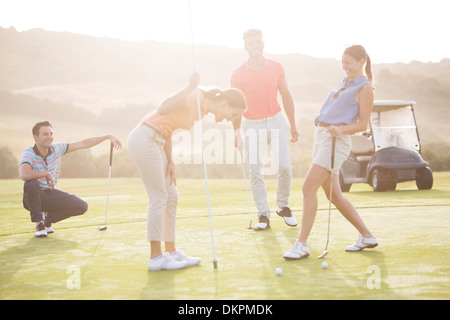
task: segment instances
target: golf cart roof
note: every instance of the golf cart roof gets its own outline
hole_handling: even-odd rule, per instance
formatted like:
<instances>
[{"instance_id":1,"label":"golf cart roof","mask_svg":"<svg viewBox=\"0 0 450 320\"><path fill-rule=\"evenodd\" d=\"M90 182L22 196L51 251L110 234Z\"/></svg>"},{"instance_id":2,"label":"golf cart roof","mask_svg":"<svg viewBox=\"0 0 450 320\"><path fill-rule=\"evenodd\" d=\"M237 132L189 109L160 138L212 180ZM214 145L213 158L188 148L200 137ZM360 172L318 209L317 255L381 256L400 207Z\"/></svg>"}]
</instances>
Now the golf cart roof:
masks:
<instances>
[{"instance_id":1,"label":"golf cart roof","mask_svg":"<svg viewBox=\"0 0 450 320\"><path fill-rule=\"evenodd\" d=\"M375 100L373 106L373 112L386 111L387 111L408 106L412 106L416 105L416 101L398 100Z\"/></svg>"}]
</instances>

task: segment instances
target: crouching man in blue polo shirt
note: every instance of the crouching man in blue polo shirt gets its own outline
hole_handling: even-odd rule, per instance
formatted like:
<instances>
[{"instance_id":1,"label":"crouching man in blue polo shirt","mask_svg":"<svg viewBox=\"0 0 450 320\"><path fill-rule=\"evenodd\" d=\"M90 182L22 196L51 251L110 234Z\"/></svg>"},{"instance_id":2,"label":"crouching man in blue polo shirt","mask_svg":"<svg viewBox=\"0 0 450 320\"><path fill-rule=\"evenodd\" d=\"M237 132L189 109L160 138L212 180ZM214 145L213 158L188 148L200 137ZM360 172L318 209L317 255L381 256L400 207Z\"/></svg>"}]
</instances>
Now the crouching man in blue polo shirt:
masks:
<instances>
[{"instance_id":1,"label":"crouching man in blue polo shirt","mask_svg":"<svg viewBox=\"0 0 450 320\"><path fill-rule=\"evenodd\" d=\"M52 125L47 121L37 123L33 128L32 131L35 142L35 146L26 148L22 155L20 166L20 178L25 181L24 185L23 202L24 208L30 211L31 221L36 223L35 237L46 237L48 233L53 233L54 231L51 224L68 218L72 216L81 215L87 211L88 206L85 201L72 194L69 194L56 189L60 168L61 159L63 155L82 149L90 148L108 139L111 141L116 149L122 148L121 142L116 137L109 135L93 137L72 143L53 143L53 132Z\"/></svg>"}]
</instances>

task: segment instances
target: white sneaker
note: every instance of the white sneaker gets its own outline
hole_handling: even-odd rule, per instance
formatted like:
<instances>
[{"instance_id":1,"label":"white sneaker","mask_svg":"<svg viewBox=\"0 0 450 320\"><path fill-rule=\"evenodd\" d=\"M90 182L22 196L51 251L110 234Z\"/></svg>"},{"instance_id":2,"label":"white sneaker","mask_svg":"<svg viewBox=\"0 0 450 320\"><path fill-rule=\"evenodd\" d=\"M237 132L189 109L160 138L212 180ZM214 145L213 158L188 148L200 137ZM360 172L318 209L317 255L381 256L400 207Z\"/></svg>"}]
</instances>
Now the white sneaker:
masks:
<instances>
[{"instance_id":1,"label":"white sneaker","mask_svg":"<svg viewBox=\"0 0 450 320\"><path fill-rule=\"evenodd\" d=\"M175 270L185 268L187 264L185 261L176 261L170 257L169 253L165 253L158 257L153 259L149 259L148 264L148 270L152 271L167 270Z\"/></svg>"},{"instance_id":2,"label":"white sneaker","mask_svg":"<svg viewBox=\"0 0 450 320\"><path fill-rule=\"evenodd\" d=\"M47 233L47 234L52 233L54 233L54 229L51 227L51 223L47 221L47 219L48 213L46 212L41 212L43 220L44 220L45 229Z\"/></svg>"},{"instance_id":3,"label":"white sneaker","mask_svg":"<svg viewBox=\"0 0 450 320\"><path fill-rule=\"evenodd\" d=\"M377 239L373 236L369 238L366 238L361 235L360 234L357 240L354 245L348 246L344 249L348 252L355 252L360 251L366 248L374 248L378 246Z\"/></svg>"},{"instance_id":4,"label":"white sneaker","mask_svg":"<svg viewBox=\"0 0 450 320\"><path fill-rule=\"evenodd\" d=\"M46 225L45 229L47 233L47 234L52 233L54 233L54 229L51 227L47 227Z\"/></svg>"},{"instance_id":5,"label":"white sneaker","mask_svg":"<svg viewBox=\"0 0 450 320\"><path fill-rule=\"evenodd\" d=\"M47 237L47 232L44 223L44 221L41 221L36 223L35 233L35 237L39 238L46 237Z\"/></svg>"},{"instance_id":6,"label":"white sneaker","mask_svg":"<svg viewBox=\"0 0 450 320\"><path fill-rule=\"evenodd\" d=\"M198 265L201 261L201 259L196 257L190 257L186 255L183 251L177 249L176 251L171 254L170 255L171 258L176 261L183 261L187 263L187 266L193 266Z\"/></svg>"},{"instance_id":7,"label":"white sneaker","mask_svg":"<svg viewBox=\"0 0 450 320\"><path fill-rule=\"evenodd\" d=\"M287 260L295 260L308 257L310 253L309 249L307 246L303 246L297 239L294 245L290 250L291 251L286 252L283 257Z\"/></svg>"}]
</instances>

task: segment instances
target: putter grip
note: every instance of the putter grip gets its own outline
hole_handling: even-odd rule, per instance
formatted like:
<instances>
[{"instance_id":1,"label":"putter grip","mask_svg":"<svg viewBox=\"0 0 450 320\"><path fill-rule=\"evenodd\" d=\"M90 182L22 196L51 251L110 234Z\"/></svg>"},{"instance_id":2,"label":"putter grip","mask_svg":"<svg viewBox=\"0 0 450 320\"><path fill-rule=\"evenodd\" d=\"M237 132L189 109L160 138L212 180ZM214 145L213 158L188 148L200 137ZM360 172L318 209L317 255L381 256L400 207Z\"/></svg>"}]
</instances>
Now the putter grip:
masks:
<instances>
[{"instance_id":1,"label":"putter grip","mask_svg":"<svg viewBox=\"0 0 450 320\"><path fill-rule=\"evenodd\" d=\"M111 141L110 150L110 159L109 166L112 166L113 152L113 150L114 146L112 142Z\"/></svg>"}]
</instances>

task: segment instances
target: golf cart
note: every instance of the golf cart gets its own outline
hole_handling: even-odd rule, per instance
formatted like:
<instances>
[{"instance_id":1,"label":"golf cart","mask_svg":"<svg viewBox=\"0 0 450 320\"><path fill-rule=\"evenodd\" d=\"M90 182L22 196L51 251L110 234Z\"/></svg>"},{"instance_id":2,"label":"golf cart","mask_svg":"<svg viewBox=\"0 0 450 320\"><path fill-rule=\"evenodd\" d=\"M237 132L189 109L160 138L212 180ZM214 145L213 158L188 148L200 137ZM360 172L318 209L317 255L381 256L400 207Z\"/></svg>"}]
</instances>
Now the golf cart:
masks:
<instances>
[{"instance_id":1,"label":"golf cart","mask_svg":"<svg viewBox=\"0 0 450 320\"><path fill-rule=\"evenodd\" d=\"M353 183L367 183L372 186L374 191L382 191L395 190L398 182L410 181L415 180L418 189L431 189L433 184L433 174L427 163L422 159L420 141L414 114L414 101L380 100L374 102L369 124L370 128L366 132L357 134L351 135L352 151L347 159L340 168L339 182L343 192L348 192Z\"/></svg>"}]
</instances>

